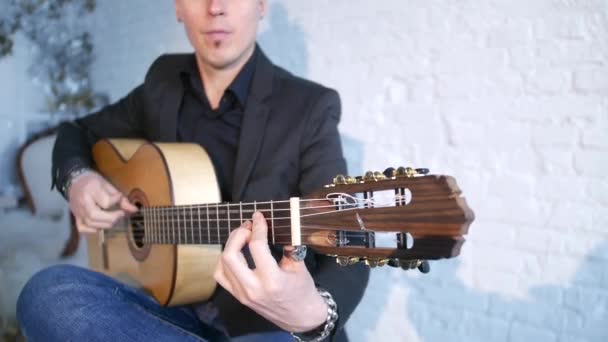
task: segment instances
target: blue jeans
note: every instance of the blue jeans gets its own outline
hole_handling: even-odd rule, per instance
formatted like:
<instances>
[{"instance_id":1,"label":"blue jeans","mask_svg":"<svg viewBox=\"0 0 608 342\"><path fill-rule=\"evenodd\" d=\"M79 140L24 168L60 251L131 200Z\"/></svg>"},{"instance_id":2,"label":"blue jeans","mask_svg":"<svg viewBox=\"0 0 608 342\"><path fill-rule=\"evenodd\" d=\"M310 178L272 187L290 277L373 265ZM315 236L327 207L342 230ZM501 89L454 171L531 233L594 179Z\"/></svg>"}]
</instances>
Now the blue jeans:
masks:
<instances>
[{"instance_id":1,"label":"blue jeans","mask_svg":"<svg viewBox=\"0 0 608 342\"><path fill-rule=\"evenodd\" d=\"M222 326L215 322L202 322L192 307L186 306L168 308L160 306L156 301L143 292L122 284L107 276L86 269L68 265L58 265L40 271L30 279L20 294L17 305L17 317L23 332L28 342L45 341L215 341L252 342L264 341L275 342L285 342L293 340L288 332L280 331L254 334L236 337L231 339L225 334Z\"/></svg>"}]
</instances>

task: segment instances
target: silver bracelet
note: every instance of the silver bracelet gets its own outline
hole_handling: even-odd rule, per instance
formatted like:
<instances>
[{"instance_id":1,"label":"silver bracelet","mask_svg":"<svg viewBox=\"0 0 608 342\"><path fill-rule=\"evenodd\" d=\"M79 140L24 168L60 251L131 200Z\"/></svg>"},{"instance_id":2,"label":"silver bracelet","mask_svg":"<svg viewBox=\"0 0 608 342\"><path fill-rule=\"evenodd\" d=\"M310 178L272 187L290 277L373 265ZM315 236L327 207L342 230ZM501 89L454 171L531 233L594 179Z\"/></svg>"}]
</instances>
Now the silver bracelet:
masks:
<instances>
[{"instance_id":1,"label":"silver bracelet","mask_svg":"<svg viewBox=\"0 0 608 342\"><path fill-rule=\"evenodd\" d=\"M317 288L318 292L324 300L328 307L327 313L328 313L326 321L323 327L318 328L313 334L313 336L308 336L312 333L308 333L305 335L301 333L290 333L296 342L318 342L322 341L329 336L335 327L339 316L338 315L337 305L332 296L329 292L321 288Z\"/></svg>"},{"instance_id":2,"label":"silver bracelet","mask_svg":"<svg viewBox=\"0 0 608 342\"><path fill-rule=\"evenodd\" d=\"M79 168L75 168L68 173L67 178L67 179L61 188L62 193L63 193L65 198L69 201L69 191L72 184L75 179L84 174L90 171L92 171L92 169L87 167L77 167Z\"/></svg>"}]
</instances>

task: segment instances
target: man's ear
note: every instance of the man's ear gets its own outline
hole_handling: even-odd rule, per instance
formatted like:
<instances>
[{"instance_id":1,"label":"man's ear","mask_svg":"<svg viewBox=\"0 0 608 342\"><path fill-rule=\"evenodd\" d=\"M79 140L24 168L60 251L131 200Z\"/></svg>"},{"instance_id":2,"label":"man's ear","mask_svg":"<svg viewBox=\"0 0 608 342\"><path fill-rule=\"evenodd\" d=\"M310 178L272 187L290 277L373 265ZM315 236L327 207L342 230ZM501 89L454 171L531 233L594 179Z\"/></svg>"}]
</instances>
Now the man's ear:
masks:
<instances>
[{"instance_id":1,"label":"man's ear","mask_svg":"<svg viewBox=\"0 0 608 342\"><path fill-rule=\"evenodd\" d=\"M181 4L181 0L174 0L175 13L177 21L180 22L182 22L183 21Z\"/></svg>"},{"instance_id":2,"label":"man's ear","mask_svg":"<svg viewBox=\"0 0 608 342\"><path fill-rule=\"evenodd\" d=\"M267 0L259 0L259 5L258 3L259 9L259 18L260 20L265 17L265 16L267 12Z\"/></svg>"}]
</instances>

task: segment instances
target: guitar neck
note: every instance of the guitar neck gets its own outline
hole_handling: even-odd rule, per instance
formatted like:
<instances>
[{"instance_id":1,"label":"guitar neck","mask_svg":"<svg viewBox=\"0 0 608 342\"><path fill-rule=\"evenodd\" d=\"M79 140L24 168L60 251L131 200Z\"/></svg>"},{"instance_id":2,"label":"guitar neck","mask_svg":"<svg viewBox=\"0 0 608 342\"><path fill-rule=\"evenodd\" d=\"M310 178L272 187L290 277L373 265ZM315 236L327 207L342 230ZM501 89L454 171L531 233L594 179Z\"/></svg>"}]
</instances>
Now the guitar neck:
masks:
<instances>
[{"instance_id":1,"label":"guitar neck","mask_svg":"<svg viewBox=\"0 0 608 342\"><path fill-rule=\"evenodd\" d=\"M135 237L141 237L145 243L158 244L222 244L226 242L230 233L237 228L246 220L250 220L254 212L259 211L263 214L267 221L268 227L268 242L274 244L292 244L290 222L290 201L268 201L266 202L236 203L227 203L192 205L153 207L145 207L129 219Z\"/></svg>"}]
</instances>

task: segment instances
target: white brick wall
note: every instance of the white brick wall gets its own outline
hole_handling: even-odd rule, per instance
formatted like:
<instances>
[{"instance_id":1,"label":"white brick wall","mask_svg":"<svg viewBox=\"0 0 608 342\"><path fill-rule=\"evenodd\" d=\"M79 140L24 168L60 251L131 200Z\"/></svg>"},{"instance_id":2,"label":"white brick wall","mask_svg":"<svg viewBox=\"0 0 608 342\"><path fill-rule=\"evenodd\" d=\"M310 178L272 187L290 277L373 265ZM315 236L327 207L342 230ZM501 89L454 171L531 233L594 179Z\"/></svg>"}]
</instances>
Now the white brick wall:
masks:
<instances>
[{"instance_id":1,"label":"white brick wall","mask_svg":"<svg viewBox=\"0 0 608 342\"><path fill-rule=\"evenodd\" d=\"M608 167L608 0L542 0L432 1L390 0L378 2L346 0L272 2L260 36L260 43L277 63L339 90L343 101L342 133L348 138L346 148L353 172L403 165L425 166L438 173L455 175L477 217L459 259L433 263L428 276L385 268L374 270L369 289L361 306L348 325L353 341L604 341L608 340ZM188 49L181 29L174 20L170 1L152 5L143 0L126 3L100 2L94 21L97 56L93 77L99 89L109 92L114 100L140 81L147 66L161 52ZM10 108L22 109L34 92L30 90L5 99ZM2 90L9 86L1 79Z\"/></svg>"}]
</instances>

